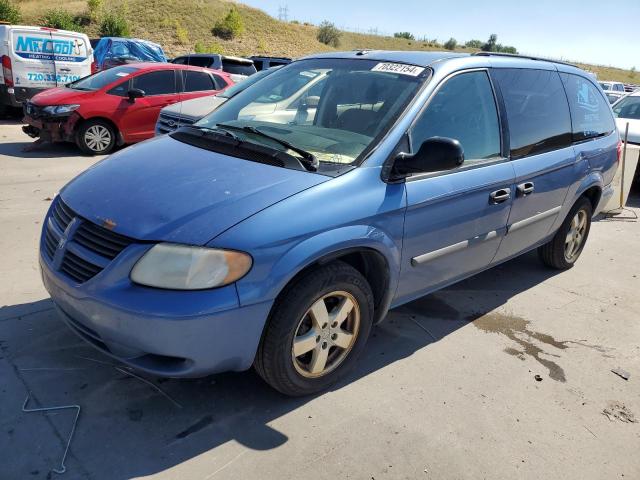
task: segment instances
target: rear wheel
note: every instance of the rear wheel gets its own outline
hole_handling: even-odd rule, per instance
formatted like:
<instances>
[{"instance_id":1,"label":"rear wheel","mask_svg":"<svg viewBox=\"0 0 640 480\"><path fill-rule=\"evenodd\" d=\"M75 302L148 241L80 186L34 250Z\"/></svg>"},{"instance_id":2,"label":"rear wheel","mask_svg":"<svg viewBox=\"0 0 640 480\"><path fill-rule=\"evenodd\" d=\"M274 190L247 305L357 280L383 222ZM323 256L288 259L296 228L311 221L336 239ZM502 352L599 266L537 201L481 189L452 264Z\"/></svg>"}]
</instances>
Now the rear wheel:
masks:
<instances>
[{"instance_id":1,"label":"rear wheel","mask_svg":"<svg viewBox=\"0 0 640 480\"><path fill-rule=\"evenodd\" d=\"M85 153L91 155L100 155L110 153L114 148L116 144L116 132L112 125L106 121L98 119L85 121L81 124L77 130L76 135L76 145Z\"/></svg>"},{"instance_id":2,"label":"rear wheel","mask_svg":"<svg viewBox=\"0 0 640 480\"><path fill-rule=\"evenodd\" d=\"M371 329L373 314L373 295L365 278L351 266L342 262L335 262L307 273L290 286L279 298L273 310L255 360L255 368L267 383L284 394L294 396L308 395L324 390L342 378L355 364L365 345Z\"/></svg>"},{"instance_id":3,"label":"rear wheel","mask_svg":"<svg viewBox=\"0 0 640 480\"><path fill-rule=\"evenodd\" d=\"M538 252L541 259L545 264L551 267L564 270L572 267L579 257L585 245L590 230L592 213L592 204L587 198L583 197L578 200L569 213L556 234L547 244L539 247Z\"/></svg>"}]
</instances>

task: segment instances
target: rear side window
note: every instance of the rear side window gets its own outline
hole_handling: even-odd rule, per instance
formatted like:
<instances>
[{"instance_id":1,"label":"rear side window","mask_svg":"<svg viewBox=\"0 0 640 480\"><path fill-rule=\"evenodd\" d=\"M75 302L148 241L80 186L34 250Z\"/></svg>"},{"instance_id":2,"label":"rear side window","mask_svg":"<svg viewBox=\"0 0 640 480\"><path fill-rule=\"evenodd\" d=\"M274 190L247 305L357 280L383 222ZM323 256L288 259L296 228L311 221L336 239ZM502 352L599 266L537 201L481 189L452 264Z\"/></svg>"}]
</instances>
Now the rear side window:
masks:
<instances>
[{"instance_id":1,"label":"rear side window","mask_svg":"<svg viewBox=\"0 0 640 480\"><path fill-rule=\"evenodd\" d=\"M562 73L561 76L565 86L571 110L572 120L573 137L574 141L579 141L609 134L615 129L615 124L610 111L610 107L602 93L592 82L585 78L577 75Z\"/></svg>"},{"instance_id":2,"label":"rear side window","mask_svg":"<svg viewBox=\"0 0 640 480\"><path fill-rule=\"evenodd\" d=\"M215 84L215 89L217 90L221 90L227 87L227 83L223 78L218 75L214 74L212 74L213 80Z\"/></svg>"},{"instance_id":3,"label":"rear side window","mask_svg":"<svg viewBox=\"0 0 640 480\"><path fill-rule=\"evenodd\" d=\"M493 92L487 73L482 71L456 75L445 83L432 98L426 109L417 120L411 132L411 147L413 152L417 151L425 140L435 136L452 138L458 140L464 149L465 163L499 157L501 148L499 124L497 110Z\"/></svg>"},{"instance_id":4,"label":"rear side window","mask_svg":"<svg viewBox=\"0 0 640 480\"><path fill-rule=\"evenodd\" d=\"M190 92L212 90L216 89L216 85L214 83L210 75L206 73L202 72L192 71L183 71L184 85L184 92Z\"/></svg>"},{"instance_id":5,"label":"rear side window","mask_svg":"<svg viewBox=\"0 0 640 480\"><path fill-rule=\"evenodd\" d=\"M145 96L159 95L176 93L175 75L173 70L162 70L148 73L133 78L133 88L137 88L142 90L145 92Z\"/></svg>"},{"instance_id":6,"label":"rear side window","mask_svg":"<svg viewBox=\"0 0 640 480\"><path fill-rule=\"evenodd\" d=\"M571 119L566 95L559 74L555 71L520 69L495 69L492 74L499 83L506 109L510 136L511 157L517 158L544 153L571 145Z\"/></svg>"},{"instance_id":7,"label":"rear side window","mask_svg":"<svg viewBox=\"0 0 640 480\"><path fill-rule=\"evenodd\" d=\"M614 115L619 118L628 119L640 120L640 96L628 96L618 102L613 108Z\"/></svg>"},{"instance_id":8,"label":"rear side window","mask_svg":"<svg viewBox=\"0 0 640 480\"><path fill-rule=\"evenodd\" d=\"M205 57L185 57L183 63L183 64L195 66L205 68L212 66L213 60L211 57Z\"/></svg>"}]
</instances>

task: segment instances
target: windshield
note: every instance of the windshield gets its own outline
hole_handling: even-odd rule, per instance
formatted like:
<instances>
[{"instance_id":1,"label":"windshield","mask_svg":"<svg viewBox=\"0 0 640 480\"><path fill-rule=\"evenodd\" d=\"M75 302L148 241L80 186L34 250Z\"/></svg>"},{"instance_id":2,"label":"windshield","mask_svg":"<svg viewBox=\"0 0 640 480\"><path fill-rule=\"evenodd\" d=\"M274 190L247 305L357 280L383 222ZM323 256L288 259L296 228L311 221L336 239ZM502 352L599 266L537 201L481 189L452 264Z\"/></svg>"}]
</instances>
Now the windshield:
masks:
<instances>
[{"instance_id":1,"label":"windshield","mask_svg":"<svg viewBox=\"0 0 640 480\"><path fill-rule=\"evenodd\" d=\"M424 68L366 60L328 59L312 59L295 62L283 67L266 78L235 96L218 109L196 123L196 127L219 128L231 125L235 133L244 140L259 143L287 151L286 147L265 137L246 132L257 129L312 154L320 163L341 164L356 164L368 148L375 145L374 139L384 134L414 96L429 71Z\"/></svg>"},{"instance_id":2,"label":"windshield","mask_svg":"<svg viewBox=\"0 0 640 480\"><path fill-rule=\"evenodd\" d=\"M640 120L640 96L627 96L614 105L613 110L615 117L622 118Z\"/></svg>"},{"instance_id":3,"label":"windshield","mask_svg":"<svg viewBox=\"0 0 640 480\"><path fill-rule=\"evenodd\" d=\"M97 73L83 78L67 85L70 88L81 90L96 91L112 83L125 77L138 70L138 68L131 66L119 66L110 69L101 71Z\"/></svg>"},{"instance_id":4,"label":"windshield","mask_svg":"<svg viewBox=\"0 0 640 480\"><path fill-rule=\"evenodd\" d=\"M218 95L220 97L227 98L231 98L241 92L261 79L274 72L276 69L268 69L255 74L244 80L228 88Z\"/></svg>"}]
</instances>

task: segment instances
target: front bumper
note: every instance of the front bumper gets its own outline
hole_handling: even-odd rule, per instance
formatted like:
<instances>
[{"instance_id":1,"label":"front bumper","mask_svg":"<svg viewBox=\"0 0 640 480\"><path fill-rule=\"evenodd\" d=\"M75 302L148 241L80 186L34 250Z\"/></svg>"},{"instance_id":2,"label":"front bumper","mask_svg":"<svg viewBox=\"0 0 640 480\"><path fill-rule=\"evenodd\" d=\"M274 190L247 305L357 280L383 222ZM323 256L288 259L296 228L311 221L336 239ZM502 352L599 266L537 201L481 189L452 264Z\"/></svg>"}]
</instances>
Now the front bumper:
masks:
<instances>
[{"instance_id":1,"label":"front bumper","mask_svg":"<svg viewBox=\"0 0 640 480\"><path fill-rule=\"evenodd\" d=\"M22 128L23 132L32 137L39 137L43 140L54 142L74 142L75 126L81 118L77 113L73 112L65 116L41 116L35 117L27 113L27 107L25 104L23 122L28 124Z\"/></svg>"},{"instance_id":2,"label":"front bumper","mask_svg":"<svg viewBox=\"0 0 640 480\"><path fill-rule=\"evenodd\" d=\"M43 256L41 244L40 263L44 285L51 296L61 317L70 328L83 339L106 354L149 374L166 377L199 377L225 371L242 371L251 367L272 302L265 302L243 307L239 306L235 285L205 291L172 291L144 287L131 283L127 273L149 246L145 245L130 245L108 267L91 279L79 285L59 271L54 270L53 263Z\"/></svg>"}]
</instances>

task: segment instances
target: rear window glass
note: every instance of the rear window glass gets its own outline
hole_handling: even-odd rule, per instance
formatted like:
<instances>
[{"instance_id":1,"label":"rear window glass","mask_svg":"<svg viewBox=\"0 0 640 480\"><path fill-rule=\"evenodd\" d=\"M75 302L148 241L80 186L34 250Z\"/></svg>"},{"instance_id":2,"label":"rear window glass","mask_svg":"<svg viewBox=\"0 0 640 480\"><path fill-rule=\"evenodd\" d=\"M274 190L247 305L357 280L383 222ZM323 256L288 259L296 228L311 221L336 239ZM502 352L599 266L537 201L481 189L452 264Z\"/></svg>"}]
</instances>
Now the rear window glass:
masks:
<instances>
[{"instance_id":1,"label":"rear window glass","mask_svg":"<svg viewBox=\"0 0 640 480\"><path fill-rule=\"evenodd\" d=\"M216 89L216 85L214 85L212 78L207 73L194 71L183 71L184 85L184 92L190 92L199 91L212 90Z\"/></svg>"},{"instance_id":2,"label":"rear window glass","mask_svg":"<svg viewBox=\"0 0 640 480\"><path fill-rule=\"evenodd\" d=\"M562 73L561 77L566 89L572 116L573 140L578 141L604 135L611 133L615 128L615 124L611 114L610 107L602 93L592 82L585 78L577 75Z\"/></svg>"},{"instance_id":3,"label":"rear window glass","mask_svg":"<svg viewBox=\"0 0 640 480\"><path fill-rule=\"evenodd\" d=\"M236 74L249 76L253 74L257 71L253 64L241 63L236 62L231 60L223 59L222 62L222 70L231 74Z\"/></svg>"},{"instance_id":4,"label":"rear window glass","mask_svg":"<svg viewBox=\"0 0 640 480\"><path fill-rule=\"evenodd\" d=\"M176 92L175 77L173 70L162 70L152 72L138 76L133 79L133 87L144 91L146 96L168 94L172 94Z\"/></svg>"},{"instance_id":5,"label":"rear window glass","mask_svg":"<svg viewBox=\"0 0 640 480\"><path fill-rule=\"evenodd\" d=\"M555 71L520 69L495 69L493 73L499 84L504 99L510 133L511 156L516 158L538 154L566 147L571 144L571 119L566 95L559 74Z\"/></svg>"}]
</instances>

